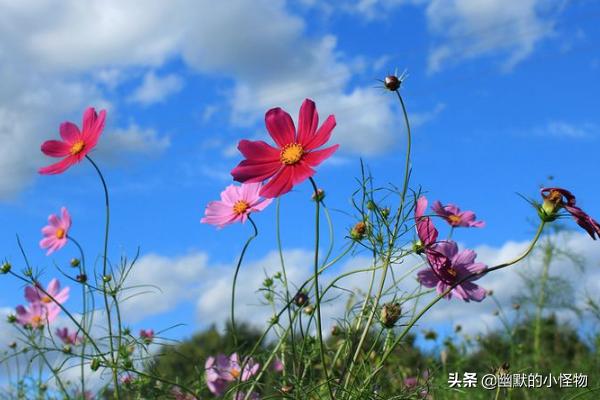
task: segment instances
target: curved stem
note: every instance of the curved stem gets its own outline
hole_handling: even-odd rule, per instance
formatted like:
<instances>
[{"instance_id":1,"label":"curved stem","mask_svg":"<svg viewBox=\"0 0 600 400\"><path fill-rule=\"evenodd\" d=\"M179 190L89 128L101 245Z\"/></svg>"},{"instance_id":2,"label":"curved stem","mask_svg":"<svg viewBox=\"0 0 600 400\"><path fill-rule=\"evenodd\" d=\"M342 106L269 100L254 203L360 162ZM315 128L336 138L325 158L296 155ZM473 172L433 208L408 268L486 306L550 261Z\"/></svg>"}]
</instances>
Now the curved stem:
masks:
<instances>
[{"instance_id":1,"label":"curved stem","mask_svg":"<svg viewBox=\"0 0 600 400\"><path fill-rule=\"evenodd\" d=\"M81 351L80 358L81 356L80 371L81 393L85 393L85 369L84 367L86 342L84 339L81 344ZM87 308L86 287L86 282L81 282L82 288L82 307L83 309L81 319L81 324L85 329L86 323ZM71 235L66 237L73 242L79 250L81 258L81 261L79 269L80 275L86 275L85 260L85 255L82 247L77 240L75 240Z\"/></svg>"},{"instance_id":2,"label":"curved stem","mask_svg":"<svg viewBox=\"0 0 600 400\"><path fill-rule=\"evenodd\" d=\"M321 309L320 305L321 301L319 294L319 284L318 280L319 272L319 247L320 227L319 223L320 219L320 201L318 201L318 188L313 178L309 177L310 181L313 187L315 195L315 207L316 211L315 218L315 243L314 266L314 276L315 292L317 321L317 331L319 343L319 349L321 361L325 378L330 399L334 400L334 397L329 378L326 362L322 331Z\"/></svg>"},{"instance_id":3,"label":"curved stem","mask_svg":"<svg viewBox=\"0 0 600 400\"><path fill-rule=\"evenodd\" d=\"M253 228L253 233L247 240L243 248L241 253L235 270L232 287L231 308L231 323L232 335L234 342L234 346L237 347L238 343L235 321L235 298L236 286L238 275L240 269L246 252L252 240L258 236L258 230L256 225L248 214L248 220L251 224Z\"/></svg>"},{"instance_id":4,"label":"curved stem","mask_svg":"<svg viewBox=\"0 0 600 400\"><path fill-rule=\"evenodd\" d=\"M112 327L111 308L108 297L107 290L109 288L108 283L104 278L103 281L103 294L105 309L107 316L107 325L112 364L111 366L113 378L113 382L115 386L114 398L119 399L120 395L120 391L118 379L116 362L118 361L118 352L115 360L115 358ZM96 171L101 181L104 192L106 217L105 226L103 263L102 278L103 278L107 275L108 257L108 247L110 218L110 207L108 187L101 171L94 161L86 154L86 159L90 162Z\"/></svg>"}]
</instances>

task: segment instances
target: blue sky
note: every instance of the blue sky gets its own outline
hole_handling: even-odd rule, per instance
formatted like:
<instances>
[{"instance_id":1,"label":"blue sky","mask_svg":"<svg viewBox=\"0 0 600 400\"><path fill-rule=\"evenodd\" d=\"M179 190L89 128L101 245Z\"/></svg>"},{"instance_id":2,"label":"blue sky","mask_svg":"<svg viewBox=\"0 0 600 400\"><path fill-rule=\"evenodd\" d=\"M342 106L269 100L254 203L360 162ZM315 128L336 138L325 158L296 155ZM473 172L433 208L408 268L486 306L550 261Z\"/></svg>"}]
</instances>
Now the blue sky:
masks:
<instances>
[{"instance_id":1,"label":"blue sky","mask_svg":"<svg viewBox=\"0 0 600 400\"><path fill-rule=\"evenodd\" d=\"M227 302L209 289L225 287L231 277L231 266L250 231L250 226L232 226L219 231L199 223L205 207L230 181L229 171L241 160L234 146L240 138L267 139L262 117L267 109L280 105L296 118L300 103L307 97L315 100L322 120L334 113L338 122L331 141L341 145L339 153L319 168L315 179L327 192L327 204L333 209L349 210L361 157L381 185L401 182L406 137L397 103L376 81L391 72L407 70L409 75L402 90L414 128L413 188L422 187L432 198L475 210L488 224L485 229L460 233L456 238L465 245L485 249L489 263L532 235L527 219L536 214L516 193L537 198L539 186L552 174L556 185L572 189L583 209L600 217L597 177L600 121L598 117L600 8L594 1L440 1L270 1L176 2L148 1L143 9L122 2L74 1L48 2L0 3L0 77L6 84L0 94L0 132L4 145L0 152L0 217L4 222L0 237L0 254L17 266L22 265L14 238L18 232L34 265L45 268L48 281L55 273L51 262L66 263L76 252L71 245L49 259L37 245L47 216L67 205L74 219L72 234L84 245L90 259L100 253L104 214L101 187L90 165L83 163L58 176L39 177L36 169L51 162L38 151L42 141L58 137L58 124L66 119L80 124L82 111L89 105L108 110L107 126L94 157L103 170L111 189L112 217L110 254L114 260L141 247L142 263L136 282L162 283L167 289L130 307L133 324L166 327L183 321L189 325L173 334L179 336L226 317ZM311 186L306 182L282 199L284 246L300 269L313 244ZM274 206L255 217L261 233L248 254L248 277L261 277L274 249ZM3 277L0 307L11 308L20 303L20 283ZM334 211L337 249L353 219Z\"/></svg>"}]
</instances>

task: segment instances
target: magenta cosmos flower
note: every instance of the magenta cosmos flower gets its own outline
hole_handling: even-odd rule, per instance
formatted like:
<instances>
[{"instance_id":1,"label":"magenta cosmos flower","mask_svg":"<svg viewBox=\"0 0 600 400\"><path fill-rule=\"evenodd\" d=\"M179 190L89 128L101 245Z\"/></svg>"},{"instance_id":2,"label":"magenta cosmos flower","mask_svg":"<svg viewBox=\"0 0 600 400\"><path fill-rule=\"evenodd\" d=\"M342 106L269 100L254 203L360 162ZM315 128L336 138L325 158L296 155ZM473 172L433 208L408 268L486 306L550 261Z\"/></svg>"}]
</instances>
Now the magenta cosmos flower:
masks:
<instances>
[{"instance_id":1,"label":"magenta cosmos flower","mask_svg":"<svg viewBox=\"0 0 600 400\"><path fill-rule=\"evenodd\" d=\"M39 169L39 174L59 174L63 172L73 165L79 162L95 147L104 127L106 115L106 111L102 110L98 115L94 108L90 107L85 110L83 117L82 129L80 130L73 122L63 122L60 126L60 135L63 141L54 140L50 140L43 143L41 147L42 152L50 157L63 158L62 160L54 164Z\"/></svg>"},{"instance_id":2,"label":"magenta cosmos flower","mask_svg":"<svg viewBox=\"0 0 600 400\"><path fill-rule=\"evenodd\" d=\"M453 241L449 240L440 242L432 246L431 251L435 261L427 268L418 272L418 279L421 284L426 287L431 288L435 287L438 294L442 294L452 286L456 284L466 277L474 273L481 273L486 270L487 266L482 263L475 263L476 253L472 250L467 249L459 252L457 244ZM450 291L445 298L450 299L453 295L467 302L471 300L480 301L484 299L486 295L486 290L472 282L482 277L478 275L459 284Z\"/></svg>"},{"instance_id":3,"label":"magenta cosmos flower","mask_svg":"<svg viewBox=\"0 0 600 400\"><path fill-rule=\"evenodd\" d=\"M229 224L237 222L245 222L251 212L257 212L261 211L271 203L273 199L261 199L260 194L262 183L247 183L240 186L231 185L227 186L221 194L221 201L213 201L208 204L205 211L205 216L201 220L202 223L211 224L221 228Z\"/></svg>"},{"instance_id":4,"label":"magenta cosmos flower","mask_svg":"<svg viewBox=\"0 0 600 400\"><path fill-rule=\"evenodd\" d=\"M242 372L241 367L237 353L234 353L229 357L223 354L214 357L210 357L206 360L205 369L206 382L210 392L218 396L224 394L230 382L240 379L243 381L247 381L258 372L260 365L251 358L247 361Z\"/></svg>"},{"instance_id":5,"label":"magenta cosmos flower","mask_svg":"<svg viewBox=\"0 0 600 400\"><path fill-rule=\"evenodd\" d=\"M62 340L62 342L66 345L75 345L80 344L82 340L75 330L70 332L68 328L66 327L62 327L64 328L58 328L55 333L56 333L57 337Z\"/></svg>"},{"instance_id":6,"label":"magenta cosmos flower","mask_svg":"<svg viewBox=\"0 0 600 400\"><path fill-rule=\"evenodd\" d=\"M48 249L46 255L49 255L65 246L68 239L68 232L72 223L70 215L68 211L65 207L61 207L61 218L54 214L51 214L48 218L49 225L44 226L42 229L43 238L40 242L40 247L44 249Z\"/></svg>"},{"instance_id":7,"label":"magenta cosmos flower","mask_svg":"<svg viewBox=\"0 0 600 400\"><path fill-rule=\"evenodd\" d=\"M570 191L560 188L541 188L541 194L544 200L541 209L548 221L555 219L556 213L560 208L564 208L574 219L579 226L581 227L595 240L600 237L600 224L576 205L576 198Z\"/></svg>"},{"instance_id":8,"label":"magenta cosmos flower","mask_svg":"<svg viewBox=\"0 0 600 400\"><path fill-rule=\"evenodd\" d=\"M472 211L461 211L456 205L452 204L442 205L440 201L437 201L432 204L432 210L439 216L445 220L453 227L472 227L481 228L485 226L485 221L476 221L476 214Z\"/></svg>"},{"instance_id":9,"label":"magenta cosmos flower","mask_svg":"<svg viewBox=\"0 0 600 400\"><path fill-rule=\"evenodd\" d=\"M316 150L328 141L336 124L335 118L332 114L326 119L322 126L318 129L318 115L315 104L312 100L306 98L300 109L297 133L291 116L280 108L273 108L266 113L265 122L268 132L278 147L273 147L263 141L240 140L238 148L246 159L240 162L238 166L231 171L234 180L241 182L260 182L270 179L266 185L260 190L260 195L267 198L275 198L288 192L296 185L315 175L315 167L328 158L338 149L339 145L335 145L321 150Z\"/></svg>"},{"instance_id":10,"label":"magenta cosmos flower","mask_svg":"<svg viewBox=\"0 0 600 400\"><path fill-rule=\"evenodd\" d=\"M39 287L29 286L25 287L25 297L31 305L40 303L45 309L48 322L54 321L61 310L59 304L65 303L69 297L70 288L66 287L61 290L60 283L55 277L49 283L44 293Z\"/></svg>"},{"instance_id":11,"label":"magenta cosmos flower","mask_svg":"<svg viewBox=\"0 0 600 400\"><path fill-rule=\"evenodd\" d=\"M142 340L146 343L151 343L153 340L155 335L154 334L154 330L150 329L141 329L139 335Z\"/></svg>"},{"instance_id":12,"label":"magenta cosmos flower","mask_svg":"<svg viewBox=\"0 0 600 400\"><path fill-rule=\"evenodd\" d=\"M417 200L415 207L415 221L418 238L425 250L437 242L438 232L430 218L425 216L425 210L427 209L428 201L425 196L420 196Z\"/></svg>"}]
</instances>

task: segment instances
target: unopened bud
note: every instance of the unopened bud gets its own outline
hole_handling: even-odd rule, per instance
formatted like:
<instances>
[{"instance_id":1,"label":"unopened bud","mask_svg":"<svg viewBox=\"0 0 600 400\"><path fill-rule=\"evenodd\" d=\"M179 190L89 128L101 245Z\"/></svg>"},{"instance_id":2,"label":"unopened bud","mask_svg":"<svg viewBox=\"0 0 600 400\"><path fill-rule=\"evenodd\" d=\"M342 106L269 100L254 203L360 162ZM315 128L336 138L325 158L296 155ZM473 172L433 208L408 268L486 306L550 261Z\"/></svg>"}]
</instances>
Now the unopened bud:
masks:
<instances>
[{"instance_id":1,"label":"unopened bud","mask_svg":"<svg viewBox=\"0 0 600 400\"><path fill-rule=\"evenodd\" d=\"M70 265L75 268L80 266L80 260L77 258L72 258L70 262Z\"/></svg>"},{"instance_id":2,"label":"unopened bud","mask_svg":"<svg viewBox=\"0 0 600 400\"><path fill-rule=\"evenodd\" d=\"M340 328L336 325L333 325L331 329L331 335L333 336L337 336L342 332Z\"/></svg>"},{"instance_id":3,"label":"unopened bud","mask_svg":"<svg viewBox=\"0 0 600 400\"><path fill-rule=\"evenodd\" d=\"M87 275L85 274L80 274L76 276L76 280L81 283L86 283L87 281Z\"/></svg>"},{"instance_id":4,"label":"unopened bud","mask_svg":"<svg viewBox=\"0 0 600 400\"><path fill-rule=\"evenodd\" d=\"M112 276L110 275L104 275L102 278L103 282L107 283L111 281L112 280Z\"/></svg>"},{"instance_id":5,"label":"unopened bud","mask_svg":"<svg viewBox=\"0 0 600 400\"><path fill-rule=\"evenodd\" d=\"M294 302L298 307L302 307L307 305L309 303L309 299L308 295L304 292L303 291L299 291L294 297Z\"/></svg>"},{"instance_id":6,"label":"unopened bud","mask_svg":"<svg viewBox=\"0 0 600 400\"><path fill-rule=\"evenodd\" d=\"M6 274L11 271L12 266L9 262L4 262L1 267L0 270L0 271L2 274Z\"/></svg>"},{"instance_id":7,"label":"unopened bud","mask_svg":"<svg viewBox=\"0 0 600 400\"><path fill-rule=\"evenodd\" d=\"M15 349L17 347L17 343L15 341L11 341L13 342L10 342L8 346L10 347L8 348Z\"/></svg>"},{"instance_id":8,"label":"unopened bud","mask_svg":"<svg viewBox=\"0 0 600 400\"><path fill-rule=\"evenodd\" d=\"M92 371L96 371L99 369L100 365L100 360L97 358L93 358L90 364L90 367Z\"/></svg>"},{"instance_id":9,"label":"unopened bud","mask_svg":"<svg viewBox=\"0 0 600 400\"><path fill-rule=\"evenodd\" d=\"M390 208L386 207L387 208L382 208L380 211L383 218L386 219L389 217L390 213Z\"/></svg>"},{"instance_id":10,"label":"unopened bud","mask_svg":"<svg viewBox=\"0 0 600 400\"><path fill-rule=\"evenodd\" d=\"M384 84L385 88L391 91L395 91L399 89L401 84L401 80L395 75L388 75L390 76L386 76L384 80Z\"/></svg>"},{"instance_id":11,"label":"unopened bud","mask_svg":"<svg viewBox=\"0 0 600 400\"><path fill-rule=\"evenodd\" d=\"M373 211L377 209L377 206L375 202L371 200L369 200L366 205L366 208L371 211Z\"/></svg>"},{"instance_id":12,"label":"unopened bud","mask_svg":"<svg viewBox=\"0 0 600 400\"><path fill-rule=\"evenodd\" d=\"M13 314L9 314L7 317L7 321L10 323L15 323L17 320L16 316Z\"/></svg>"},{"instance_id":13,"label":"unopened bud","mask_svg":"<svg viewBox=\"0 0 600 400\"><path fill-rule=\"evenodd\" d=\"M350 234L351 238L358 241L363 239L367 231L367 226L365 222L361 221L362 222L359 222L351 229Z\"/></svg>"},{"instance_id":14,"label":"unopened bud","mask_svg":"<svg viewBox=\"0 0 600 400\"><path fill-rule=\"evenodd\" d=\"M62 351L66 354L70 354L72 351L72 349L70 345L64 345Z\"/></svg>"},{"instance_id":15,"label":"unopened bud","mask_svg":"<svg viewBox=\"0 0 600 400\"><path fill-rule=\"evenodd\" d=\"M387 303L382 306L380 313L380 320L384 327L389 328L393 328L399 319L401 315L401 307L399 303Z\"/></svg>"},{"instance_id":16,"label":"unopened bud","mask_svg":"<svg viewBox=\"0 0 600 400\"><path fill-rule=\"evenodd\" d=\"M308 315L312 315L315 309L314 308L312 305L308 305L303 309L304 313Z\"/></svg>"},{"instance_id":17,"label":"unopened bud","mask_svg":"<svg viewBox=\"0 0 600 400\"><path fill-rule=\"evenodd\" d=\"M321 202L325 197L325 193L324 190L319 188L315 194L314 191L311 197L313 201Z\"/></svg>"},{"instance_id":18,"label":"unopened bud","mask_svg":"<svg viewBox=\"0 0 600 400\"><path fill-rule=\"evenodd\" d=\"M514 310L519 310L521 306L519 303L514 303L512 306Z\"/></svg>"}]
</instances>

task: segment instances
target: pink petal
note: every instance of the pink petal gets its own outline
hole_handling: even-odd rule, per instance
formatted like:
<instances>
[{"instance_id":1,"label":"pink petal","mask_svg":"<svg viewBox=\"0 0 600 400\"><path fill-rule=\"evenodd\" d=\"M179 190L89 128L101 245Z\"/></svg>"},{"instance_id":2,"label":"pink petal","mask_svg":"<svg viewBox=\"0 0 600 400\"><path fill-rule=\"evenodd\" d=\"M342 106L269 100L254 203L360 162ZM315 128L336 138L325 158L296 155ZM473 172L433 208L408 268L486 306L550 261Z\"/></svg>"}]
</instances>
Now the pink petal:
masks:
<instances>
[{"instance_id":1,"label":"pink petal","mask_svg":"<svg viewBox=\"0 0 600 400\"><path fill-rule=\"evenodd\" d=\"M228 207L231 211L231 207L240 199L237 188L235 185L229 185L221 192L220 196L223 203L227 204Z\"/></svg>"},{"instance_id":2,"label":"pink petal","mask_svg":"<svg viewBox=\"0 0 600 400\"><path fill-rule=\"evenodd\" d=\"M420 196L417 200L415 208L415 218L418 219L424 216L428 203L427 198L424 196Z\"/></svg>"},{"instance_id":3,"label":"pink petal","mask_svg":"<svg viewBox=\"0 0 600 400\"><path fill-rule=\"evenodd\" d=\"M478 262L479 263L474 263L466 266L465 268L468 272L470 274L476 273L480 273L486 270L487 266L486 264ZM479 277L478 277L471 279L474 280L479 279Z\"/></svg>"},{"instance_id":4,"label":"pink petal","mask_svg":"<svg viewBox=\"0 0 600 400\"><path fill-rule=\"evenodd\" d=\"M328 158L336 152L340 145L335 145L322 150L314 151L307 153L302 157L303 161L307 163L313 167L318 166L322 162Z\"/></svg>"},{"instance_id":5,"label":"pink petal","mask_svg":"<svg viewBox=\"0 0 600 400\"><path fill-rule=\"evenodd\" d=\"M60 134L63 140L69 144L73 144L76 141L81 139L81 134L77 126L71 122L66 121L62 123L59 128Z\"/></svg>"},{"instance_id":6,"label":"pink petal","mask_svg":"<svg viewBox=\"0 0 600 400\"><path fill-rule=\"evenodd\" d=\"M334 116L330 115L325 121L322 126L318 129L316 133L309 142L303 144L304 148L309 151L317 148L325 144L330 138L332 131L336 125L336 120Z\"/></svg>"},{"instance_id":7,"label":"pink petal","mask_svg":"<svg viewBox=\"0 0 600 400\"><path fill-rule=\"evenodd\" d=\"M279 161L280 154L280 150L273 147L269 145L263 141L257 141L241 140L238 145L238 149L247 159L266 162Z\"/></svg>"},{"instance_id":8,"label":"pink petal","mask_svg":"<svg viewBox=\"0 0 600 400\"><path fill-rule=\"evenodd\" d=\"M72 222L71 217L66 207L62 207L61 209L62 219L62 227L65 231L65 233L70 229Z\"/></svg>"},{"instance_id":9,"label":"pink petal","mask_svg":"<svg viewBox=\"0 0 600 400\"><path fill-rule=\"evenodd\" d=\"M255 183L245 183L240 186L239 190L241 199L247 202L251 205L260 201L260 190L263 185L259 182Z\"/></svg>"},{"instance_id":10,"label":"pink petal","mask_svg":"<svg viewBox=\"0 0 600 400\"><path fill-rule=\"evenodd\" d=\"M289 192L293 187L294 169L289 167L284 167L262 188L260 193L262 197L269 198L273 198L278 197Z\"/></svg>"},{"instance_id":11,"label":"pink petal","mask_svg":"<svg viewBox=\"0 0 600 400\"><path fill-rule=\"evenodd\" d=\"M54 245L54 243L56 239L56 237L52 236L44 238L40 241L40 247L43 249L45 249L49 248Z\"/></svg>"},{"instance_id":12,"label":"pink petal","mask_svg":"<svg viewBox=\"0 0 600 400\"><path fill-rule=\"evenodd\" d=\"M436 275L430 268L425 268L427 269L421 270L417 273L417 277L419 281L422 285L426 287L431 288L435 287L440 280Z\"/></svg>"},{"instance_id":13,"label":"pink petal","mask_svg":"<svg viewBox=\"0 0 600 400\"><path fill-rule=\"evenodd\" d=\"M448 214L444 208L439 200L433 202L431 208L435 214L439 215L438 216L446 217L449 215Z\"/></svg>"},{"instance_id":14,"label":"pink petal","mask_svg":"<svg viewBox=\"0 0 600 400\"><path fill-rule=\"evenodd\" d=\"M60 219L54 214L50 214L48 218L48 221L52 227L59 228L61 225Z\"/></svg>"},{"instance_id":15,"label":"pink petal","mask_svg":"<svg viewBox=\"0 0 600 400\"><path fill-rule=\"evenodd\" d=\"M39 292L33 287L31 286L26 286L25 288L24 295L28 302L32 303L36 303L40 301L40 296Z\"/></svg>"},{"instance_id":16,"label":"pink petal","mask_svg":"<svg viewBox=\"0 0 600 400\"><path fill-rule=\"evenodd\" d=\"M465 291L471 300L473 300L479 302L483 300L486 296L486 290L483 288L471 282L466 282L462 284L462 285Z\"/></svg>"},{"instance_id":17,"label":"pink petal","mask_svg":"<svg viewBox=\"0 0 600 400\"><path fill-rule=\"evenodd\" d=\"M86 145L86 152L89 152L96 145L99 138L104 128L106 115L106 110L102 110L98 115L94 108L90 107L84 112L83 123L83 131L82 135Z\"/></svg>"},{"instance_id":18,"label":"pink petal","mask_svg":"<svg viewBox=\"0 0 600 400\"><path fill-rule=\"evenodd\" d=\"M46 291L47 292L52 296L54 297L58 292L60 288L60 284L58 280L59 279L53 278L48 285Z\"/></svg>"},{"instance_id":19,"label":"pink petal","mask_svg":"<svg viewBox=\"0 0 600 400\"><path fill-rule=\"evenodd\" d=\"M295 142L295 127L291 117L288 113L279 108L273 108L266 113L265 118L265 123L270 135L278 146L281 147Z\"/></svg>"},{"instance_id":20,"label":"pink petal","mask_svg":"<svg viewBox=\"0 0 600 400\"><path fill-rule=\"evenodd\" d=\"M265 209L269 204L271 204L273 199L265 199L261 201L252 205L251 208L252 211L255 212L261 211Z\"/></svg>"},{"instance_id":21,"label":"pink petal","mask_svg":"<svg viewBox=\"0 0 600 400\"><path fill-rule=\"evenodd\" d=\"M45 154L51 157L64 157L70 154L71 147L68 143L60 141L54 140L50 140L43 143L41 147L41 151Z\"/></svg>"},{"instance_id":22,"label":"pink petal","mask_svg":"<svg viewBox=\"0 0 600 400\"><path fill-rule=\"evenodd\" d=\"M38 172L43 175L54 174L59 174L67 170L70 166L74 164L76 159L70 156L56 163L39 169Z\"/></svg>"},{"instance_id":23,"label":"pink petal","mask_svg":"<svg viewBox=\"0 0 600 400\"><path fill-rule=\"evenodd\" d=\"M310 142L313 138L318 126L318 121L319 119L315 104L311 99L305 99L300 109L298 123L298 133L297 142L303 145Z\"/></svg>"},{"instance_id":24,"label":"pink petal","mask_svg":"<svg viewBox=\"0 0 600 400\"><path fill-rule=\"evenodd\" d=\"M239 182L248 182L246 183L261 182L269 178L276 174L282 167L282 163L280 161L266 162L266 163L258 161L242 160L231 172L233 179Z\"/></svg>"},{"instance_id":25,"label":"pink petal","mask_svg":"<svg viewBox=\"0 0 600 400\"><path fill-rule=\"evenodd\" d=\"M476 257L477 256L475 251L469 249L465 249L455 255L452 259L452 264L456 266L466 266L471 264L475 261Z\"/></svg>"}]
</instances>

